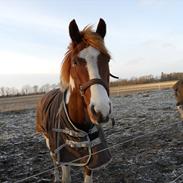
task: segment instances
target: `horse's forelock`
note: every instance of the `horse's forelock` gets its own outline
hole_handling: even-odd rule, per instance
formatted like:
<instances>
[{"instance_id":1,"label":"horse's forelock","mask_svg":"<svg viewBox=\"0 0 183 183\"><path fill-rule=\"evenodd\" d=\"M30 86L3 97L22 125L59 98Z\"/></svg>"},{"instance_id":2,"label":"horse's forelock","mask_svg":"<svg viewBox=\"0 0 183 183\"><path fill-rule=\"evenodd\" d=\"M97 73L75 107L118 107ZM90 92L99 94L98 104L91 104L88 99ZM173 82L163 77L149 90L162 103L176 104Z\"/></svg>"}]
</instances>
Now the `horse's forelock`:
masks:
<instances>
[{"instance_id":1,"label":"horse's forelock","mask_svg":"<svg viewBox=\"0 0 183 183\"><path fill-rule=\"evenodd\" d=\"M83 38L83 41L89 46L91 46L95 48L101 52L102 53L109 56L110 58L110 56L107 49L106 49L103 38L98 34L97 33L92 31L92 26L86 26L83 30L82 32L81 30L81 34Z\"/></svg>"}]
</instances>

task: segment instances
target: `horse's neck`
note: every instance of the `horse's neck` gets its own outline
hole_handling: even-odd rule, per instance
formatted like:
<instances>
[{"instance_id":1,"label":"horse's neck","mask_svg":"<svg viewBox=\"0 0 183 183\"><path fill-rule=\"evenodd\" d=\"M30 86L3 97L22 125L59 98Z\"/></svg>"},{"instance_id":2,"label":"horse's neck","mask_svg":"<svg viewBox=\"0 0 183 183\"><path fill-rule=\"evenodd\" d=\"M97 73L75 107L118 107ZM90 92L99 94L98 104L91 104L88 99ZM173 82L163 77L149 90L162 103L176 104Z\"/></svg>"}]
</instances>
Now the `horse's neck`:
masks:
<instances>
[{"instance_id":1,"label":"horse's neck","mask_svg":"<svg viewBox=\"0 0 183 183\"><path fill-rule=\"evenodd\" d=\"M91 125L88 119L89 119L87 113L84 103L83 99L80 94L81 93L76 92L76 90L71 91L70 89L66 94L67 102L66 104L69 116L74 125L78 128L87 132Z\"/></svg>"}]
</instances>

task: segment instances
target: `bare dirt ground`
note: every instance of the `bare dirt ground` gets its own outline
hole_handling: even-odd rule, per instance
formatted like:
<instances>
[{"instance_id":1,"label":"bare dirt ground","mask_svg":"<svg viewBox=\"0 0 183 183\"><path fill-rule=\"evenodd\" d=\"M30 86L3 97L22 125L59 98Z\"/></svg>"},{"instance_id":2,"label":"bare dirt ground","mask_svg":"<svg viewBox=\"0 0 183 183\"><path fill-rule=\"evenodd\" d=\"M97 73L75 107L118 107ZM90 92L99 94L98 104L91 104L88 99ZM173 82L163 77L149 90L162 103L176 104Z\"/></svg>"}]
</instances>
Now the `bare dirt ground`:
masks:
<instances>
[{"instance_id":1,"label":"bare dirt ground","mask_svg":"<svg viewBox=\"0 0 183 183\"><path fill-rule=\"evenodd\" d=\"M113 160L108 166L103 169L95 171L94 176L94 183L169 183L175 179L174 183L183 183L183 176L178 178L183 172L183 125L176 110L174 95L172 89L166 90L148 91L119 96L112 97L114 111L113 113L116 120L116 124L113 128L104 126L106 137L113 156ZM10 112L0 113L0 182L5 183L10 183L20 181L27 183L44 183L52 181L52 171L47 171L42 174L26 180L24 179L52 168L51 160L43 138L34 134L35 112L34 108L18 112ZM82 174L81 169L72 169L72 179L74 183L78 183L82 182Z\"/></svg>"}]
</instances>

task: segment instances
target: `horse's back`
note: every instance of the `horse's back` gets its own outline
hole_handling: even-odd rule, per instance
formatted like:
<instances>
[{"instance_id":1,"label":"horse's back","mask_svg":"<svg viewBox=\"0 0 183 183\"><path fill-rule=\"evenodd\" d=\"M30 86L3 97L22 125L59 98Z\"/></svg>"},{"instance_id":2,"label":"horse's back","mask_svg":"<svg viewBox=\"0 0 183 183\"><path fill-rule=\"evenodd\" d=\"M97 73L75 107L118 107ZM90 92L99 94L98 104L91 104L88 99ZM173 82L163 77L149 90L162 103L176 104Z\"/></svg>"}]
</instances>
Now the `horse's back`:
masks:
<instances>
[{"instance_id":1,"label":"horse's back","mask_svg":"<svg viewBox=\"0 0 183 183\"><path fill-rule=\"evenodd\" d=\"M44 95L43 96L38 103L36 111L36 132L40 133L44 133L47 137L47 134L50 129L52 125L56 120L56 119L58 112L62 99L62 91L61 93L60 89L55 89L50 91Z\"/></svg>"}]
</instances>

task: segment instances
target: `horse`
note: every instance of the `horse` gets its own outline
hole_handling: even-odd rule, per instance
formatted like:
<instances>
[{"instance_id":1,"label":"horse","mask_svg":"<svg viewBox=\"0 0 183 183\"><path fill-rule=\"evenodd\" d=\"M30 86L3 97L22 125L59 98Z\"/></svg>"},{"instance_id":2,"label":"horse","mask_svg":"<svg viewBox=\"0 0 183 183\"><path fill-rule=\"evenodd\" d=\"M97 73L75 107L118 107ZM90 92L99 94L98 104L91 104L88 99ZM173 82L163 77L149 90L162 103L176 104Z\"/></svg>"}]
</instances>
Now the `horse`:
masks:
<instances>
[{"instance_id":1,"label":"horse","mask_svg":"<svg viewBox=\"0 0 183 183\"><path fill-rule=\"evenodd\" d=\"M174 93L175 91L175 96L177 103L176 102L177 109L179 112L182 119L183 119L183 80L179 80L173 85Z\"/></svg>"},{"instance_id":2,"label":"horse","mask_svg":"<svg viewBox=\"0 0 183 183\"><path fill-rule=\"evenodd\" d=\"M44 135L54 166L54 182L71 183L70 166L79 166L84 168L84 183L93 183L93 170L106 166L110 162L112 157L107 144L102 127L102 123L108 122L110 118L112 110L112 104L109 97L109 81L110 77L109 64L111 57L105 45L104 40L106 33L106 24L104 20L100 19L97 26L96 31L94 31L91 25L86 26L82 31L80 31L74 18L69 25L69 33L71 40L61 66L60 77L60 88L52 90L45 94L38 103L36 115L36 131ZM63 176L59 176L61 172Z\"/></svg>"}]
</instances>

